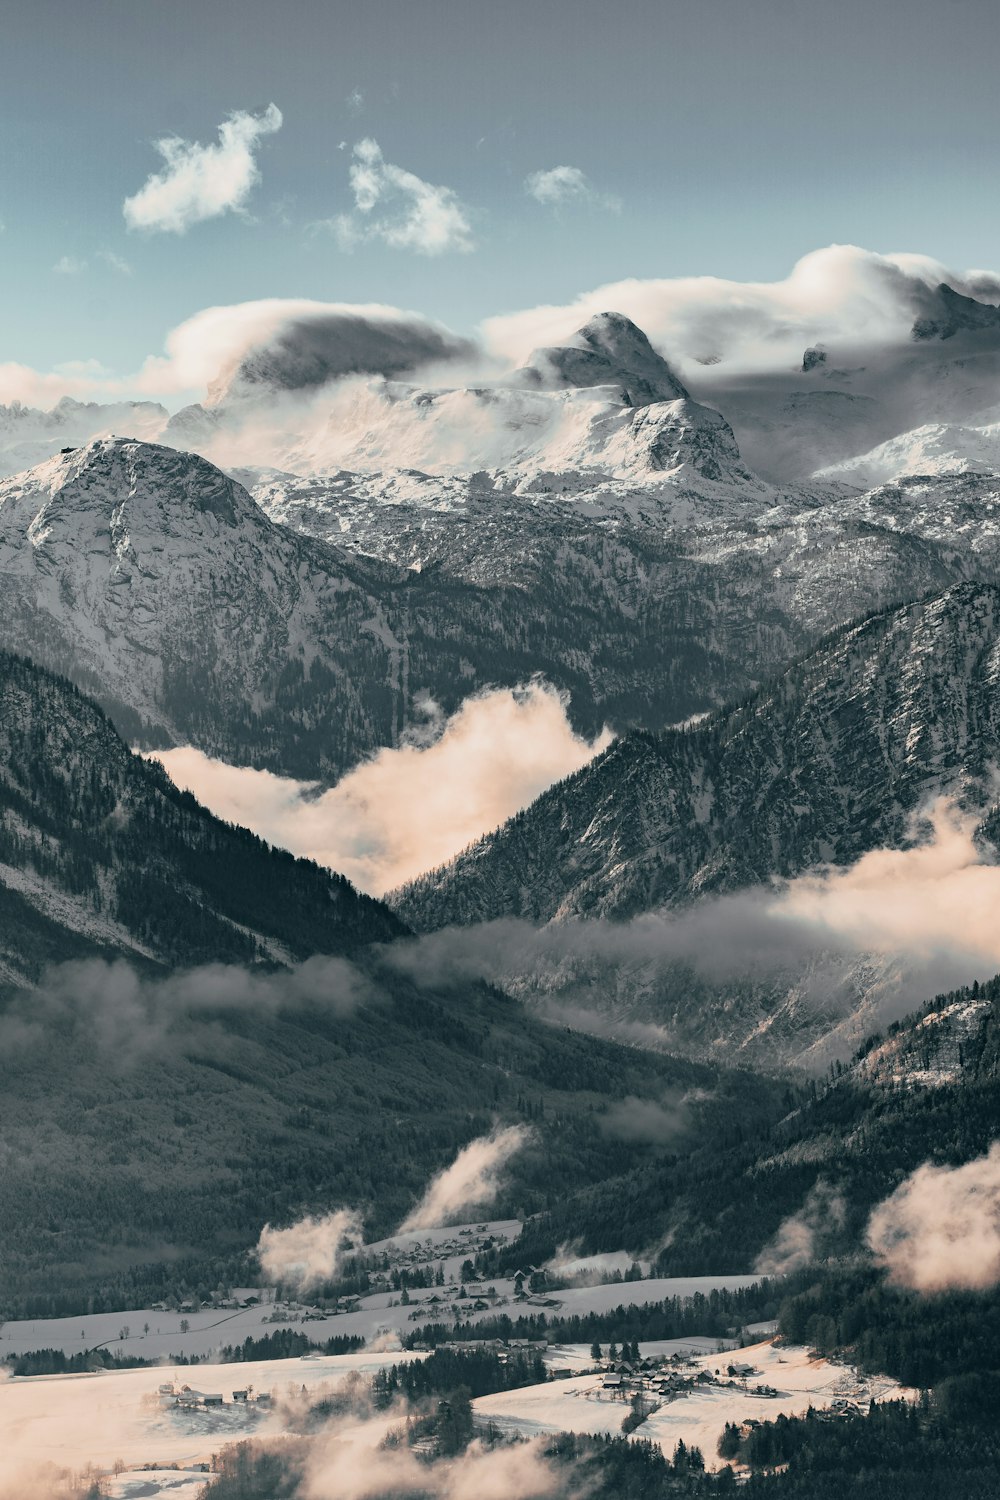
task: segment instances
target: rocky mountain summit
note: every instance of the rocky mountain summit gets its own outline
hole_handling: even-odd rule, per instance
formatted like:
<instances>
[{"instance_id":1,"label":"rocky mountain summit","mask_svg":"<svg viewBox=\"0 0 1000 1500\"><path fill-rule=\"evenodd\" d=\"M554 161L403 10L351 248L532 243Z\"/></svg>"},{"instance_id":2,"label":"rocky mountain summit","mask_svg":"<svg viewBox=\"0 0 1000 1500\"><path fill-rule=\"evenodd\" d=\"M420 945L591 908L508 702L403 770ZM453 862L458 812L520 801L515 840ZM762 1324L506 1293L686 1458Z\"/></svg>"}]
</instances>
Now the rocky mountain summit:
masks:
<instances>
[{"instance_id":1,"label":"rocky mountain summit","mask_svg":"<svg viewBox=\"0 0 1000 1500\"><path fill-rule=\"evenodd\" d=\"M631 320L619 313L605 312L594 316L580 328L571 344L537 349L532 354L526 364L511 377L511 383L549 387L585 388L597 386L620 386L628 405L638 407L677 400L690 400L690 394L661 355L654 350L647 337Z\"/></svg>"}]
</instances>

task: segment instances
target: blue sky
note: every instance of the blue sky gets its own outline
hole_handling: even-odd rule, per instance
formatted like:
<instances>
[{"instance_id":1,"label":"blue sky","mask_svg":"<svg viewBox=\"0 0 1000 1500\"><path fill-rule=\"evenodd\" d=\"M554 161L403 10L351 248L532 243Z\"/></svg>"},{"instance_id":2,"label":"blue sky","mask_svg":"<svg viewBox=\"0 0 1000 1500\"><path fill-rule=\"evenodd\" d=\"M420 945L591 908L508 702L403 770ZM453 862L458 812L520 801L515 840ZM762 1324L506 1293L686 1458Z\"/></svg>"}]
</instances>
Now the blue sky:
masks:
<instances>
[{"instance_id":1,"label":"blue sky","mask_svg":"<svg viewBox=\"0 0 1000 1500\"><path fill-rule=\"evenodd\" d=\"M464 332L490 314L573 296L605 281L709 273L741 279L781 278L801 254L832 242L923 252L954 266L997 266L1000 208L986 164L997 130L995 75L1000 9L992 0L871 4L781 0L532 0L368 0L368 4L124 0L7 0L0 65L0 257L0 359L44 369L90 358L124 374L161 349L168 330L204 307L271 296L386 303L420 310ZM122 204L164 165L153 143L167 135L209 146L231 111L259 114L273 101L283 124L255 144L258 178L243 207L191 224L185 233L126 227ZM359 217L349 178L354 144L377 140L384 161L450 192L475 247L429 254L370 235L371 217ZM526 178L559 166L577 168L590 188L540 203L525 190ZM317 226L354 214L352 236Z\"/></svg>"}]
</instances>

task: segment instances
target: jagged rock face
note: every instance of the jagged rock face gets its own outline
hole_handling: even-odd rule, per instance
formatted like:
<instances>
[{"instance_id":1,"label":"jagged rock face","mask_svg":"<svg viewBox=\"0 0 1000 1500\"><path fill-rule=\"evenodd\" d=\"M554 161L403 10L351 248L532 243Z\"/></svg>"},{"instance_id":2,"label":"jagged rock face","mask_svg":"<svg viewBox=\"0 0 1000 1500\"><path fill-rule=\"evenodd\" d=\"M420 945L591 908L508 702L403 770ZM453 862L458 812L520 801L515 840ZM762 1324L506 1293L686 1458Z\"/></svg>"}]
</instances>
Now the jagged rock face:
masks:
<instances>
[{"instance_id":1,"label":"jagged rock face","mask_svg":"<svg viewBox=\"0 0 1000 1500\"><path fill-rule=\"evenodd\" d=\"M447 713L481 686L517 684L539 672L569 693L577 729L662 727L742 694L828 630L878 604L973 576L996 576L998 533L989 507L967 494L962 529L940 524L941 507L928 497L890 494L883 505L843 497L803 510L765 488L700 478L700 492L680 481L665 493L618 489L581 507L573 497L497 491L489 478L450 486L423 476L398 476L398 495L354 475L303 484L279 475L261 479L258 493L275 526L240 485L203 460L153 445L109 438L0 484L0 575L7 605L0 619L0 646L25 652L94 693L129 737L145 743L191 743L231 761L328 782L377 747L397 742L418 697L429 692ZM699 435L686 402L627 413L656 443L664 439L663 413L680 425L690 452ZM715 455L728 429L706 428Z\"/></svg>"},{"instance_id":2,"label":"jagged rock face","mask_svg":"<svg viewBox=\"0 0 1000 1500\"><path fill-rule=\"evenodd\" d=\"M194 740L207 748L274 765L351 763L360 745L390 741L397 701L364 683L386 684L394 648L368 582L385 580L383 571L272 527L243 489L202 459L151 445L108 438L0 484L0 567L7 603L0 631L0 642L69 675L100 698L128 734L163 740Z\"/></svg>"},{"instance_id":3,"label":"jagged rock face","mask_svg":"<svg viewBox=\"0 0 1000 1500\"><path fill-rule=\"evenodd\" d=\"M977 332L1000 329L1000 306L986 304L957 292L946 283L941 283L927 296L927 308L913 324L912 337L917 341L949 339L962 332Z\"/></svg>"},{"instance_id":4,"label":"jagged rock face","mask_svg":"<svg viewBox=\"0 0 1000 1500\"><path fill-rule=\"evenodd\" d=\"M173 786L160 767L132 755L101 710L65 681L22 659L0 652L0 969L0 985L23 978L34 979L46 963L71 957L125 955L142 966L304 958L313 952L344 953L399 934L400 926L381 904L358 894L342 878L267 847L251 835L219 822Z\"/></svg>"},{"instance_id":5,"label":"jagged rock face","mask_svg":"<svg viewBox=\"0 0 1000 1500\"><path fill-rule=\"evenodd\" d=\"M1000 728L1000 588L964 584L929 601L886 612L844 631L743 706L720 714L696 729L659 736L631 735L446 867L398 893L392 904L413 925L424 928L512 915L543 921L568 915L622 917L795 874L816 863L848 864L872 847L899 845L909 816L932 791L951 791L973 807L986 807L993 795L992 767Z\"/></svg>"},{"instance_id":6,"label":"jagged rock face","mask_svg":"<svg viewBox=\"0 0 1000 1500\"><path fill-rule=\"evenodd\" d=\"M640 407L660 402L689 399L689 394L668 364L653 348L645 334L622 314L607 312L594 316L579 330L572 344L538 349L531 356L525 368L517 372L514 380L551 387L573 387L618 386L623 392L629 405Z\"/></svg>"},{"instance_id":7,"label":"jagged rock face","mask_svg":"<svg viewBox=\"0 0 1000 1500\"><path fill-rule=\"evenodd\" d=\"M749 489L760 488L760 484L742 462L738 446L731 428L719 412L688 400L679 400L667 406L650 406L636 413L631 426L632 440L652 472L677 471L688 465L700 479L723 483L744 482Z\"/></svg>"}]
</instances>

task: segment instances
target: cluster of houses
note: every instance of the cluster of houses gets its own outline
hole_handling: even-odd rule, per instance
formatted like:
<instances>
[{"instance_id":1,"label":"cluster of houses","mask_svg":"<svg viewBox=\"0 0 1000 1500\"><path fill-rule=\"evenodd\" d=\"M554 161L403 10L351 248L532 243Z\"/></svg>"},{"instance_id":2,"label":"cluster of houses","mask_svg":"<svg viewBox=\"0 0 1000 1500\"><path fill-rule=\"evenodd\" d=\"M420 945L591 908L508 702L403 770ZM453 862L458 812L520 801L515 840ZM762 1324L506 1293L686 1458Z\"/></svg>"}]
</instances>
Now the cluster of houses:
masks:
<instances>
[{"instance_id":1,"label":"cluster of houses","mask_svg":"<svg viewBox=\"0 0 1000 1500\"><path fill-rule=\"evenodd\" d=\"M252 1387L232 1391L232 1403L227 1403L222 1393L204 1393L187 1385L177 1386L173 1381L159 1385L160 1406L188 1411L197 1410L216 1410L231 1404L248 1410L252 1408L265 1409L271 1406L272 1398L270 1393L254 1393Z\"/></svg>"},{"instance_id":2,"label":"cluster of houses","mask_svg":"<svg viewBox=\"0 0 1000 1500\"><path fill-rule=\"evenodd\" d=\"M508 1242L507 1236L501 1233L491 1233L488 1223L456 1230L454 1235L446 1239L405 1242L389 1242L379 1258L383 1264L367 1265L371 1291L388 1290L392 1286L391 1277L393 1271L416 1270L425 1271L443 1262L460 1258L469 1259L487 1245L499 1246ZM359 1265L366 1265L363 1252L358 1259Z\"/></svg>"},{"instance_id":3,"label":"cluster of houses","mask_svg":"<svg viewBox=\"0 0 1000 1500\"><path fill-rule=\"evenodd\" d=\"M178 1302L159 1301L150 1304L151 1310L161 1312L177 1312L185 1314L205 1309L217 1309L233 1311L254 1307L267 1300L266 1295L250 1292L239 1296L231 1295L214 1295L204 1299L188 1299Z\"/></svg>"},{"instance_id":4,"label":"cluster of houses","mask_svg":"<svg viewBox=\"0 0 1000 1500\"><path fill-rule=\"evenodd\" d=\"M657 1403L676 1399L708 1386L726 1387L735 1384L746 1389L746 1380L759 1373L752 1365L735 1362L714 1371L707 1369L695 1359L679 1353L668 1356L651 1356L637 1361L623 1360L605 1363L599 1397L629 1401L638 1396ZM777 1391L766 1385L754 1386L754 1394L766 1397L779 1395Z\"/></svg>"},{"instance_id":5,"label":"cluster of houses","mask_svg":"<svg viewBox=\"0 0 1000 1500\"><path fill-rule=\"evenodd\" d=\"M838 1398L825 1407L814 1408L813 1415L816 1420L822 1422L835 1422L849 1420L868 1415L871 1403L868 1399L853 1400L846 1398ZM747 1438L753 1430L763 1425L762 1420L750 1417L740 1423L739 1432L741 1439ZM755 1394L764 1394L769 1388L759 1387ZM769 1394L776 1395L776 1391L768 1391Z\"/></svg>"}]
</instances>

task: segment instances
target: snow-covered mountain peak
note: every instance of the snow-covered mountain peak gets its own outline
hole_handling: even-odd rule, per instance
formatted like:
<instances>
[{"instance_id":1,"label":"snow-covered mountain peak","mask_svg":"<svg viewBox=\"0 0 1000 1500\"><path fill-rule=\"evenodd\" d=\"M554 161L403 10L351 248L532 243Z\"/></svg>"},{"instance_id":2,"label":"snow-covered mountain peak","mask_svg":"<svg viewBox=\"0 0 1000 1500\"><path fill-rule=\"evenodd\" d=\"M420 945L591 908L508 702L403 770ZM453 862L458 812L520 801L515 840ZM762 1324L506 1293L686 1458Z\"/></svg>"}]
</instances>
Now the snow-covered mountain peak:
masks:
<instances>
[{"instance_id":1,"label":"snow-covered mountain peak","mask_svg":"<svg viewBox=\"0 0 1000 1500\"><path fill-rule=\"evenodd\" d=\"M624 315L614 312L603 312L587 320L568 345L541 348L534 351L526 364L513 378L519 383L549 387L587 388L593 386L619 386L627 404L636 407L688 398L689 393L640 328Z\"/></svg>"},{"instance_id":2,"label":"snow-covered mountain peak","mask_svg":"<svg viewBox=\"0 0 1000 1500\"><path fill-rule=\"evenodd\" d=\"M93 547L100 537L108 538L118 555L135 537L195 539L246 525L267 526L253 501L242 488L203 457L125 437L99 437L81 447L68 450L26 472L0 482L0 537L9 542L26 531L35 546L43 541Z\"/></svg>"},{"instance_id":3,"label":"snow-covered mountain peak","mask_svg":"<svg viewBox=\"0 0 1000 1500\"><path fill-rule=\"evenodd\" d=\"M949 284L942 282L928 292L926 307L915 321L912 328L912 339L919 341L949 339L960 333L973 333L1000 329L1000 306L983 302L955 291Z\"/></svg>"}]
</instances>

